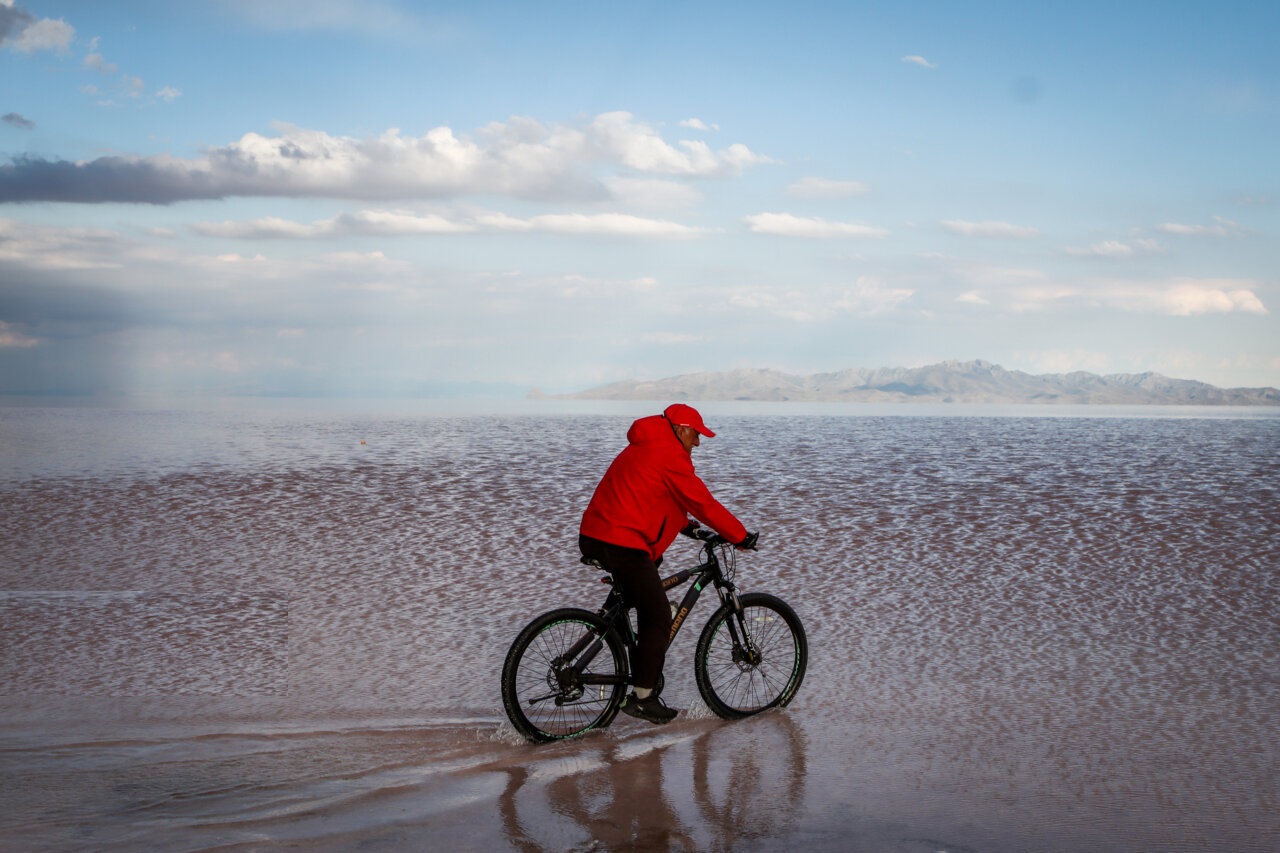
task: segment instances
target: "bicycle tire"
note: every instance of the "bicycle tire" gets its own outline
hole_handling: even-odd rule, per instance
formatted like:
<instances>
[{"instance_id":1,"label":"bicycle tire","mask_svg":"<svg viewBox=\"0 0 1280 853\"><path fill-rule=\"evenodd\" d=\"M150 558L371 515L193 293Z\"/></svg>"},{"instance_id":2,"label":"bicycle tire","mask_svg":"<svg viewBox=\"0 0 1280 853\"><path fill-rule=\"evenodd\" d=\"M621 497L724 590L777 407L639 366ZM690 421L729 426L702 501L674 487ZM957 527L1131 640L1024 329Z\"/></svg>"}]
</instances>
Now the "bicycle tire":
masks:
<instances>
[{"instance_id":1,"label":"bicycle tire","mask_svg":"<svg viewBox=\"0 0 1280 853\"><path fill-rule=\"evenodd\" d=\"M624 699L628 672L625 646L600 616L593 612L577 608L560 608L537 617L520 632L507 653L501 676L502 699L508 718L519 733L532 742L546 742L567 739L610 724L616 715ZM621 676L620 683L565 690L558 682L552 663L587 632L604 637L604 647L592 662L589 672L594 675Z\"/></svg>"},{"instance_id":2,"label":"bicycle tire","mask_svg":"<svg viewBox=\"0 0 1280 853\"><path fill-rule=\"evenodd\" d=\"M775 596L765 593L748 593L740 596L742 619L733 623L740 633L745 629L748 648L735 650L729 622L735 618L731 606L723 605L713 613L702 631L695 651L695 677L699 691L709 708L722 719L739 719L789 704L801 685L807 665L807 638L801 622L791 607Z\"/></svg>"}]
</instances>

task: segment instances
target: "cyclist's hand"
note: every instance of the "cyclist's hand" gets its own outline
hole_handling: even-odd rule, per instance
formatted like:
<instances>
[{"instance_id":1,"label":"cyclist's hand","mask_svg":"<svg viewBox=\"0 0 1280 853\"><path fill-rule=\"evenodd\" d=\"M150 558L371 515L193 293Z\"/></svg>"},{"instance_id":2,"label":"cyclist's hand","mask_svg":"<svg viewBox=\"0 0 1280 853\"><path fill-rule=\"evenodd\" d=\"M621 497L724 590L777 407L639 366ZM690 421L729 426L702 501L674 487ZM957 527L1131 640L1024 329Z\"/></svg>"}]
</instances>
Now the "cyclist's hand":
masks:
<instances>
[{"instance_id":1,"label":"cyclist's hand","mask_svg":"<svg viewBox=\"0 0 1280 853\"><path fill-rule=\"evenodd\" d=\"M757 550L759 532L748 533L745 538L734 546L739 550Z\"/></svg>"},{"instance_id":2,"label":"cyclist's hand","mask_svg":"<svg viewBox=\"0 0 1280 853\"><path fill-rule=\"evenodd\" d=\"M681 534L689 538L695 539L699 538L698 534L700 527L699 523L691 519L688 524L680 531Z\"/></svg>"}]
</instances>

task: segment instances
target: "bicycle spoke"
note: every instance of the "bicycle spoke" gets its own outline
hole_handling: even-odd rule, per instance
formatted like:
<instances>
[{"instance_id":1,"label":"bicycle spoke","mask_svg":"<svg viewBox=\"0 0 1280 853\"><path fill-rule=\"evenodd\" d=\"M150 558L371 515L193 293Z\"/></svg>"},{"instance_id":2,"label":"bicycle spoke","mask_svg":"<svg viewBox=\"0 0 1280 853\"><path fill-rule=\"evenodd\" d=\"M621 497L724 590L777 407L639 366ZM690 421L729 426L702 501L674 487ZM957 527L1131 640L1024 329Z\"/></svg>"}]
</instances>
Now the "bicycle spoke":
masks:
<instances>
[{"instance_id":1,"label":"bicycle spoke","mask_svg":"<svg viewBox=\"0 0 1280 853\"><path fill-rule=\"evenodd\" d=\"M534 740L547 740L573 736L609 722L616 711L621 683L582 685L572 674L573 661L564 661L564 656L575 649L579 652L589 649L591 645L583 640L601 636L603 626L598 617L587 611L565 609L547 614L531 623L512 646L503 673L504 701L510 718L519 731ZM611 636L603 646L609 650L603 655L592 652L593 662L582 676L615 677L625 673L621 650Z\"/></svg>"},{"instance_id":2,"label":"bicycle spoke","mask_svg":"<svg viewBox=\"0 0 1280 853\"><path fill-rule=\"evenodd\" d=\"M719 611L705 630L698 652L697 669L700 689L708 703L717 714L729 718L748 715L789 702L802 679L805 660L803 633L795 616L779 599L763 594L744 595L741 620L727 609Z\"/></svg>"}]
</instances>

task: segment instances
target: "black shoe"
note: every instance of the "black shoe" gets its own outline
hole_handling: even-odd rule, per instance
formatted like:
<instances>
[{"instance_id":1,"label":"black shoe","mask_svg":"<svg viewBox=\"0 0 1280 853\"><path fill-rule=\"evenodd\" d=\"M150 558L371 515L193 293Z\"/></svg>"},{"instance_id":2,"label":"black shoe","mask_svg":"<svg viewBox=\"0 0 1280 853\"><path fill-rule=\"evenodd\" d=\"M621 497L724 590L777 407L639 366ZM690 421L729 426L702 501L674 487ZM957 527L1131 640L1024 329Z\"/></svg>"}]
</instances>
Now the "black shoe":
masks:
<instances>
[{"instance_id":1,"label":"black shoe","mask_svg":"<svg viewBox=\"0 0 1280 853\"><path fill-rule=\"evenodd\" d=\"M657 724L663 724L671 722L678 715L679 711L666 706L658 695L652 694L644 699L639 699L633 691L628 696L621 708L623 712L633 717Z\"/></svg>"}]
</instances>

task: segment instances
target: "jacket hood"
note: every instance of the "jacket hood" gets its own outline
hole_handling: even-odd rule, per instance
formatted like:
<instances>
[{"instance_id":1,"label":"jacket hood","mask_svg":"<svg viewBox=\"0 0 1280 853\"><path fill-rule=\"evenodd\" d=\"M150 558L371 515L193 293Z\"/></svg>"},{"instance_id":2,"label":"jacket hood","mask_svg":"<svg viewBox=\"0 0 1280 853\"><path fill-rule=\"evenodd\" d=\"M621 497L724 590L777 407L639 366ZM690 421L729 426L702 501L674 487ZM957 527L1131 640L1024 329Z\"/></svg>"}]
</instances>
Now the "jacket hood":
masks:
<instances>
[{"instance_id":1,"label":"jacket hood","mask_svg":"<svg viewBox=\"0 0 1280 853\"><path fill-rule=\"evenodd\" d=\"M669 440L682 447L669 421L662 415L653 415L636 420L631 426L627 434L629 444L643 444Z\"/></svg>"}]
</instances>

